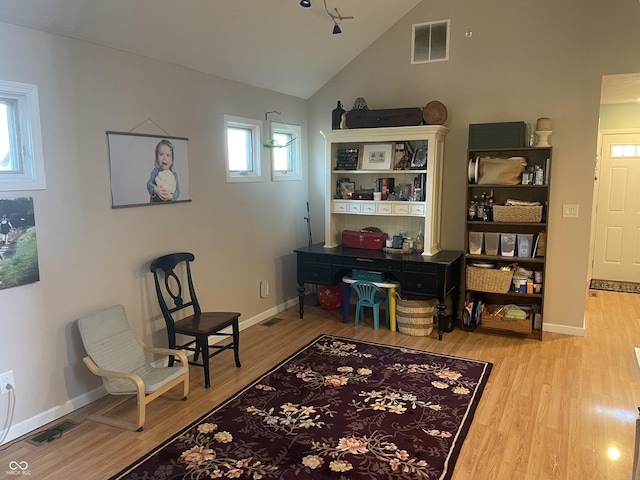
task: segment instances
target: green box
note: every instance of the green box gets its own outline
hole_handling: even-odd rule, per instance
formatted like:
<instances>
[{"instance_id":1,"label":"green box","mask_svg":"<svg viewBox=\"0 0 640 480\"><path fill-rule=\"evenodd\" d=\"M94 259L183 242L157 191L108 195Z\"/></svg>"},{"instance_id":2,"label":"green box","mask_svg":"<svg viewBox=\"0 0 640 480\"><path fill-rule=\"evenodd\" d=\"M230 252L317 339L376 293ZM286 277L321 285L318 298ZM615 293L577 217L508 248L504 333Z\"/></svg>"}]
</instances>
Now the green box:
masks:
<instances>
[{"instance_id":1,"label":"green box","mask_svg":"<svg viewBox=\"0 0 640 480\"><path fill-rule=\"evenodd\" d=\"M522 121L520 122L503 122L495 123L473 124L469 124L469 130L468 149L513 148L526 147L526 123Z\"/></svg>"},{"instance_id":2,"label":"green box","mask_svg":"<svg viewBox=\"0 0 640 480\"><path fill-rule=\"evenodd\" d=\"M362 280L374 282L385 282L385 277L384 273L380 272L376 272L353 269L351 277L355 280Z\"/></svg>"}]
</instances>

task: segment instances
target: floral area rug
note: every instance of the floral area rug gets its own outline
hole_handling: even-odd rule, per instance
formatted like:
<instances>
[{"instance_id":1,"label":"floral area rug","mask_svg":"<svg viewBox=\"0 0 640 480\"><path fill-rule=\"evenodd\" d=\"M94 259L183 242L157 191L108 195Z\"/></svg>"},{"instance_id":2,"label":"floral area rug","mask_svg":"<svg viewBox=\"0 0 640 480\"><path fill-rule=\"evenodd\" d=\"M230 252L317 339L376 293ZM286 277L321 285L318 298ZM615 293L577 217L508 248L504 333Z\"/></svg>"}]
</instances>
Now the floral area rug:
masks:
<instances>
[{"instance_id":1,"label":"floral area rug","mask_svg":"<svg viewBox=\"0 0 640 480\"><path fill-rule=\"evenodd\" d=\"M600 290L613 291L627 293L640 293L640 283L629 282L613 281L606 280L592 279L590 282L590 289L595 290Z\"/></svg>"},{"instance_id":2,"label":"floral area rug","mask_svg":"<svg viewBox=\"0 0 640 480\"><path fill-rule=\"evenodd\" d=\"M213 478L264 479L450 479L458 456L492 367L491 363L326 335L322 335L111 479L209 479Z\"/></svg>"}]
</instances>

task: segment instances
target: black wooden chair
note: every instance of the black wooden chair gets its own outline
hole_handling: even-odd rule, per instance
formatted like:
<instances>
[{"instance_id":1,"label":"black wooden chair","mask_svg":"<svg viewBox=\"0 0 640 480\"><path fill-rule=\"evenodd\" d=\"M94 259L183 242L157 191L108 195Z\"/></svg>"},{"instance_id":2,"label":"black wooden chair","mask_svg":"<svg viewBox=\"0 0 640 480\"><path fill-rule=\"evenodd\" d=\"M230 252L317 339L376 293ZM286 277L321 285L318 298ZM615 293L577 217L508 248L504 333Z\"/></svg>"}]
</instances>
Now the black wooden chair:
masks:
<instances>
[{"instance_id":1,"label":"black wooden chair","mask_svg":"<svg viewBox=\"0 0 640 480\"><path fill-rule=\"evenodd\" d=\"M153 273L158 301L167 327L169 349L173 349L193 351L194 355L189 364L204 367L205 388L210 388L209 362L210 358L228 349L234 349L235 362L237 367L241 366L239 358L239 330L238 319L241 314L237 312L202 312L196 296L191 273L191 263L195 258L192 253L182 252L165 255L154 259L151 263L150 268ZM232 337L231 343L209 345L210 336L221 336ZM183 344L176 344L176 334L194 338ZM183 290L183 283L176 271L181 272L186 271L187 290ZM169 365L173 364L174 358L170 356ZM201 355L202 361L198 362Z\"/></svg>"}]
</instances>

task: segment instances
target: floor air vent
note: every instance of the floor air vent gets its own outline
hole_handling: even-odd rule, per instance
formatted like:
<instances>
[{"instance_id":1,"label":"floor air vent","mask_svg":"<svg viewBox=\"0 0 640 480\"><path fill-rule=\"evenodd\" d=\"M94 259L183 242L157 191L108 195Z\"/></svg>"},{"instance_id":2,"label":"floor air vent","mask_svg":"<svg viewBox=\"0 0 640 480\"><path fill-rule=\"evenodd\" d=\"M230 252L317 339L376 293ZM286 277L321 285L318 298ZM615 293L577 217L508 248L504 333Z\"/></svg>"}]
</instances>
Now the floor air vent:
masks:
<instances>
[{"instance_id":1,"label":"floor air vent","mask_svg":"<svg viewBox=\"0 0 640 480\"><path fill-rule=\"evenodd\" d=\"M60 423L38 433L25 440L30 444L38 446L51 441L55 439L60 437L64 432L78 425L79 423L67 420Z\"/></svg>"}]
</instances>

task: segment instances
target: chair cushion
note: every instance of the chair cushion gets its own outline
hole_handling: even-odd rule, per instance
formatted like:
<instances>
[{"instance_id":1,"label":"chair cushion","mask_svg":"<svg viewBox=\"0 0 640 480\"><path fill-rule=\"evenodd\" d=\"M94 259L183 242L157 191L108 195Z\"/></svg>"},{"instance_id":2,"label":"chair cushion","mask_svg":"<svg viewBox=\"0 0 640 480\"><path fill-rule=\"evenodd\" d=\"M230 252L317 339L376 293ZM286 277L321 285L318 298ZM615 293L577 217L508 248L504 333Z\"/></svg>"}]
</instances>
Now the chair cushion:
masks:
<instances>
[{"instance_id":1,"label":"chair cushion","mask_svg":"<svg viewBox=\"0 0 640 480\"><path fill-rule=\"evenodd\" d=\"M116 305L109 308L92 313L79 319L78 324L81 336L87 353L100 368L107 371L132 373L141 377L145 385L145 391L149 393L154 391L160 386L168 381L185 373L186 367L166 367L156 368L149 364L144 351L131 329L123 305ZM136 393L135 385L127 379L108 379L102 376L105 389L112 394L123 394Z\"/></svg>"},{"instance_id":2,"label":"chair cushion","mask_svg":"<svg viewBox=\"0 0 640 480\"><path fill-rule=\"evenodd\" d=\"M145 387L145 393L148 394L152 393L165 384L174 379L179 377L187 372L187 367L154 367L147 364L144 368L131 372L141 377ZM110 394L117 395L136 394L135 384L127 379L108 379L103 376L103 383L105 388Z\"/></svg>"}]
</instances>

